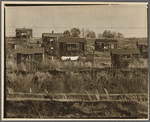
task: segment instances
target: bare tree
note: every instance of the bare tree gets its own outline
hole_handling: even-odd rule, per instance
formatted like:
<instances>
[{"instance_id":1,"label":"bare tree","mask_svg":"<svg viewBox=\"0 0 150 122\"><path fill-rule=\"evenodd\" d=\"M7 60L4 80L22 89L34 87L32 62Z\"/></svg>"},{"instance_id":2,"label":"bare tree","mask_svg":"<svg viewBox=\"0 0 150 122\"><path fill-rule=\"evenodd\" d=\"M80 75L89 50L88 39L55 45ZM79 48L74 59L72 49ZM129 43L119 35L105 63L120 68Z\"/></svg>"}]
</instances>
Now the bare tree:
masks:
<instances>
[{"instance_id":1,"label":"bare tree","mask_svg":"<svg viewBox=\"0 0 150 122\"><path fill-rule=\"evenodd\" d=\"M81 29L81 34L84 39L86 33L84 28Z\"/></svg>"},{"instance_id":2,"label":"bare tree","mask_svg":"<svg viewBox=\"0 0 150 122\"><path fill-rule=\"evenodd\" d=\"M97 36L97 38L102 38L102 33L98 33Z\"/></svg>"}]
</instances>

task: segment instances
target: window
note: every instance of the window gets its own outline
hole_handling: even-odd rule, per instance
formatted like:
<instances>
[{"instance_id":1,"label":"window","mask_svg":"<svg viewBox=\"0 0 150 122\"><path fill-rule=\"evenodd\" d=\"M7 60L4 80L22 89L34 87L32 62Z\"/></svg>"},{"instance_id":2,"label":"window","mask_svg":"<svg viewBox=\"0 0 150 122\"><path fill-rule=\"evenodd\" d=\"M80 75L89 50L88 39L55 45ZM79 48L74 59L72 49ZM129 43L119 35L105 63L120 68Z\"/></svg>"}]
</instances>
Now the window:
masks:
<instances>
[{"instance_id":1,"label":"window","mask_svg":"<svg viewBox=\"0 0 150 122\"><path fill-rule=\"evenodd\" d=\"M67 50L71 50L71 45L67 45Z\"/></svg>"},{"instance_id":2,"label":"window","mask_svg":"<svg viewBox=\"0 0 150 122\"><path fill-rule=\"evenodd\" d=\"M72 45L72 50L76 50L76 44L72 44L71 47Z\"/></svg>"},{"instance_id":3,"label":"window","mask_svg":"<svg viewBox=\"0 0 150 122\"><path fill-rule=\"evenodd\" d=\"M50 38L47 38L47 42L51 41L50 40Z\"/></svg>"},{"instance_id":4,"label":"window","mask_svg":"<svg viewBox=\"0 0 150 122\"><path fill-rule=\"evenodd\" d=\"M114 44L111 44L111 49L114 49Z\"/></svg>"},{"instance_id":5,"label":"window","mask_svg":"<svg viewBox=\"0 0 150 122\"><path fill-rule=\"evenodd\" d=\"M106 44L104 44L104 49L108 49L108 45Z\"/></svg>"},{"instance_id":6,"label":"window","mask_svg":"<svg viewBox=\"0 0 150 122\"><path fill-rule=\"evenodd\" d=\"M79 48L79 44L76 44L76 48Z\"/></svg>"},{"instance_id":7,"label":"window","mask_svg":"<svg viewBox=\"0 0 150 122\"><path fill-rule=\"evenodd\" d=\"M131 58L131 55L122 55L122 58Z\"/></svg>"},{"instance_id":8,"label":"window","mask_svg":"<svg viewBox=\"0 0 150 122\"><path fill-rule=\"evenodd\" d=\"M102 45L98 45L99 48L102 48Z\"/></svg>"},{"instance_id":9,"label":"window","mask_svg":"<svg viewBox=\"0 0 150 122\"><path fill-rule=\"evenodd\" d=\"M67 50L78 50L79 48L79 44L75 44L71 43L73 44L67 44Z\"/></svg>"},{"instance_id":10,"label":"window","mask_svg":"<svg viewBox=\"0 0 150 122\"><path fill-rule=\"evenodd\" d=\"M98 48L102 48L102 47L101 43L97 43Z\"/></svg>"}]
</instances>

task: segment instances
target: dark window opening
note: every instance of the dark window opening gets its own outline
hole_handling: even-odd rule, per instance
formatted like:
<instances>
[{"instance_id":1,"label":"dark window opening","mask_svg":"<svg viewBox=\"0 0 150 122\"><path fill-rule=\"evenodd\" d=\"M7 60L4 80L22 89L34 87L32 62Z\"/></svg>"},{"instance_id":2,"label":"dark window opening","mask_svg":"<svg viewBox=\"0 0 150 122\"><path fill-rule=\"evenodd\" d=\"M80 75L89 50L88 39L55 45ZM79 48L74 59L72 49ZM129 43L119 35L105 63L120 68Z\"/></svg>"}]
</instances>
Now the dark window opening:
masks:
<instances>
[{"instance_id":1,"label":"dark window opening","mask_svg":"<svg viewBox=\"0 0 150 122\"><path fill-rule=\"evenodd\" d=\"M131 58L131 55L122 55L122 58Z\"/></svg>"}]
</instances>

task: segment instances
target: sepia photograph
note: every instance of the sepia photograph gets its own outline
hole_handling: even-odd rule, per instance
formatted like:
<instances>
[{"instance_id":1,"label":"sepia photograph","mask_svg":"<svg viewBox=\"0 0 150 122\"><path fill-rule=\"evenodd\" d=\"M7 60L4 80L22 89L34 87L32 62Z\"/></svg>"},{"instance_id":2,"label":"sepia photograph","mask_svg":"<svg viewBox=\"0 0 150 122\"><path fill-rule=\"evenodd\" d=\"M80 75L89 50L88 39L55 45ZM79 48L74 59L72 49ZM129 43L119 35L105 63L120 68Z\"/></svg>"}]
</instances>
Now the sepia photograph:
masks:
<instances>
[{"instance_id":1,"label":"sepia photograph","mask_svg":"<svg viewBox=\"0 0 150 122\"><path fill-rule=\"evenodd\" d=\"M1 93L2 109L1 113L3 120L51 120L121 120L149 120L149 101L148 50L148 2L61 2L24 2L6 1L2 2L1 21L1 25L2 29L1 34L1 60L2 65L1 74Z\"/></svg>"}]
</instances>

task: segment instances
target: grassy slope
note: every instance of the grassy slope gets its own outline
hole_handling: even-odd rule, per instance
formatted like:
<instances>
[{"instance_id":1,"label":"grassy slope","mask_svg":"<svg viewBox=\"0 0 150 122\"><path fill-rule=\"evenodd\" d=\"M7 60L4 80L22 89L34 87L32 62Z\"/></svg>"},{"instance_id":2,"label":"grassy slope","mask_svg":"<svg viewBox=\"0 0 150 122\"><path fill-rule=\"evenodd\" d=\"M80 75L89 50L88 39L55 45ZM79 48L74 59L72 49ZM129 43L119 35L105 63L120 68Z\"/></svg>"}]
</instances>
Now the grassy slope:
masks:
<instances>
[{"instance_id":1,"label":"grassy slope","mask_svg":"<svg viewBox=\"0 0 150 122\"><path fill-rule=\"evenodd\" d=\"M96 57L94 58L95 62L94 60L95 63L93 64L89 62L80 61L78 62L74 61L76 62L63 62L59 60L56 60L58 59L52 61L48 59L45 59L45 62L43 64L39 65L39 68L46 70L45 69L74 69L76 68L77 69L82 67L85 68L93 68L91 67L99 68L103 66L102 63L102 62L104 63L108 63L110 62L110 58L107 57L107 58L103 56L104 57ZM117 41L119 42L118 47L124 46L126 43L130 44L131 47L132 47L131 45L135 45L135 43L137 40L140 41L146 41L146 39L121 39ZM17 70L17 67L14 62L13 57L9 57L6 63L7 65L7 70L11 70L12 71ZM7 51L6 55L10 55L13 51L13 53L15 52L8 48L7 47L6 53ZM10 38L7 40L5 41L13 41L19 44L20 43L20 40L16 41L16 40L12 38L11 40ZM30 39L25 42L21 43L24 44L31 40ZM145 80L144 82L148 81L147 80L146 75L144 79ZM104 72L104 76L110 75L106 73L105 73ZM33 77L33 76L28 77L31 78L29 81L30 82ZM19 78L23 78L25 77L21 75ZM144 61L145 64L143 65L149 65ZM36 39L32 39L32 40L38 40ZM123 76L123 78L126 82L126 78L125 80ZM93 41L92 43L90 42L92 46ZM28 86L27 84L27 88L29 88ZM21 84L24 83L23 81ZM40 39L38 37L39 41ZM120 79L121 81L123 80L121 79ZM75 84L77 83L75 82L74 82ZM88 41L87 43L89 44ZM18 82L19 83L20 79ZM91 79L90 81L92 82ZM81 90L76 90L79 91ZM8 73L7 75L9 75ZM113 77L112 79L114 79ZM26 81L25 83L27 83ZM15 77L15 74L14 75ZM65 83L65 80L64 81Z\"/></svg>"},{"instance_id":2,"label":"grassy slope","mask_svg":"<svg viewBox=\"0 0 150 122\"><path fill-rule=\"evenodd\" d=\"M49 72L43 73L45 72L36 72L35 74L9 73L6 74L7 78L7 92L22 92L26 93L33 92L44 92L46 91L50 93L95 93L106 94L105 89L107 89L108 94L121 93L147 93L148 89L148 78L147 76L148 72L133 72L123 73L119 72L115 77L110 75L108 71L101 72L97 72L93 80L90 73L81 74L77 73L60 74L56 76L51 75ZM137 117L141 116L139 112L139 105L134 104L131 102L127 104L125 103L114 103L109 102L109 103L104 102L100 104L88 105L90 104L84 104L81 106L76 103L71 106L68 105L69 103L63 108L60 110L55 110L57 108L54 104L44 103L32 102L28 102L17 102L19 103L11 102L7 102L7 107L6 109L7 113L7 117L15 117L19 118L20 117L30 118L38 117L36 118L43 117L52 118L61 115L58 113L63 113L62 117L70 117L72 116L79 117L87 115L88 118L90 114L91 115L97 117ZM54 60L53 62L49 60L48 62L40 66L45 69L50 66L59 67L66 67L70 66L70 68L77 67L81 67L82 63L79 66L76 62L74 63L69 63L61 62ZM131 47L135 47L135 41L146 41L146 39L121 39L120 38L118 46L119 48L124 47L127 43ZM7 58L8 69L13 70L17 67L13 62L14 56ZM96 64L103 62L109 62L110 58L106 58L104 54L101 54L102 57L95 57ZM5 41L11 41L21 45L26 44L29 40L26 42L20 43L20 40L17 41L12 38ZM15 55L15 52L8 47L6 50L6 54L7 56L11 54ZM147 106L141 106L142 110L147 112ZM90 41L86 43L89 45L94 45L94 42ZM133 104L136 107L133 112ZM37 39L32 39L33 41ZM91 111L91 106L93 107ZM90 63L87 65L91 65ZM54 106L54 110L53 109Z\"/></svg>"}]
</instances>

